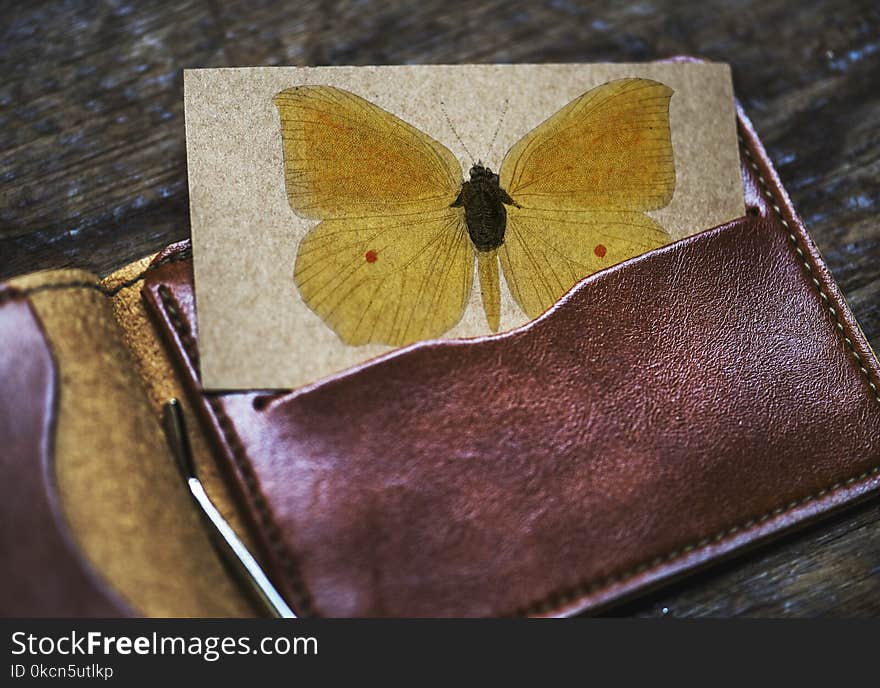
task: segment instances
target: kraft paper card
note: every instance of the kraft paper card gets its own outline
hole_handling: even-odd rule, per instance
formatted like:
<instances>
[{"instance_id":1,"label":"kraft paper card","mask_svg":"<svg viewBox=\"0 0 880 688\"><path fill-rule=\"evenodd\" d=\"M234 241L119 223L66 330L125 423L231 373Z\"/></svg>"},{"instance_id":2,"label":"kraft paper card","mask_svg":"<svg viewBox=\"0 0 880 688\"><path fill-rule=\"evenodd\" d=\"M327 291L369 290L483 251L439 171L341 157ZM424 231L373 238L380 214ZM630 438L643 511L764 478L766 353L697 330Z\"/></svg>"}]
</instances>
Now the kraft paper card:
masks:
<instances>
[{"instance_id":1,"label":"kraft paper card","mask_svg":"<svg viewBox=\"0 0 880 688\"><path fill-rule=\"evenodd\" d=\"M726 64L667 64L499 65L216 69L185 71L185 108L193 248L202 380L206 389L277 389L302 387L398 348L431 339L483 337L511 330L541 316L585 276L744 214L730 70Z\"/></svg>"}]
</instances>

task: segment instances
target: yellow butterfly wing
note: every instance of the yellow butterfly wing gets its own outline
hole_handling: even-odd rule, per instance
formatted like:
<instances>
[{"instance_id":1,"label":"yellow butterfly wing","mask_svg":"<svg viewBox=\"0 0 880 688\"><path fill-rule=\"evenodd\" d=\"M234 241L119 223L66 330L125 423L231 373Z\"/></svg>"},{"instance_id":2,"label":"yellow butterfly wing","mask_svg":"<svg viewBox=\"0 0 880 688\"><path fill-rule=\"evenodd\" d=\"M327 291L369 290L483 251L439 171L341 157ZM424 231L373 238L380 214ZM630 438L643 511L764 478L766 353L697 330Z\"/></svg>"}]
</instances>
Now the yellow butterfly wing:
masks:
<instances>
[{"instance_id":1,"label":"yellow butterfly wing","mask_svg":"<svg viewBox=\"0 0 880 688\"><path fill-rule=\"evenodd\" d=\"M459 322L472 288L473 272L473 249L461 218L447 208L414 216L342 218L326 220L318 224L302 241L297 256L294 279L306 303L349 345L359 345L373 342L399 346L440 335Z\"/></svg>"},{"instance_id":2,"label":"yellow butterfly wing","mask_svg":"<svg viewBox=\"0 0 880 688\"><path fill-rule=\"evenodd\" d=\"M511 295L530 318L535 318L545 311L584 277L605 268L668 243L670 237L656 222L646 215L637 212L611 211L580 212L527 209L516 210L515 220L509 219L504 243L497 251Z\"/></svg>"},{"instance_id":3,"label":"yellow butterfly wing","mask_svg":"<svg viewBox=\"0 0 880 688\"><path fill-rule=\"evenodd\" d=\"M323 86L302 86L283 90L273 99L280 115L286 186L290 205L297 214L310 220L356 216L416 213L451 205L461 187L461 167L451 151L419 130L365 99L338 88Z\"/></svg>"},{"instance_id":4,"label":"yellow butterfly wing","mask_svg":"<svg viewBox=\"0 0 880 688\"><path fill-rule=\"evenodd\" d=\"M673 194L675 178L668 112L672 89L656 81L635 78L616 80L592 89L575 99L526 135L510 149L502 163L499 174L501 185L518 204L534 208L577 210L612 209L642 211L660 208L668 204Z\"/></svg>"},{"instance_id":5,"label":"yellow butterfly wing","mask_svg":"<svg viewBox=\"0 0 880 688\"><path fill-rule=\"evenodd\" d=\"M644 79L621 79L596 87L571 102L523 137L506 155L499 173L502 186L519 206L508 206L505 243L497 251L511 294L529 317L539 316L584 276L668 243L671 238L659 224L642 212L667 206L674 192L675 176L668 112L672 89L660 83Z\"/></svg>"},{"instance_id":6,"label":"yellow butterfly wing","mask_svg":"<svg viewBox=\"0 0 880 688\"><path fill-rule=\"evenodd\" d=\"M379 343L397 346L441 335L461 319L472 287L474 255L465 227L463 209L450 207L461 187L461 168L451 152L422 132L375 105L341 89L323 86L307 86L284 90L274 98L280 115L287 195L292 209L302 217L323 220L300 242L293 278L305 303L348 345Z\"/></svg>"}]
</instances>

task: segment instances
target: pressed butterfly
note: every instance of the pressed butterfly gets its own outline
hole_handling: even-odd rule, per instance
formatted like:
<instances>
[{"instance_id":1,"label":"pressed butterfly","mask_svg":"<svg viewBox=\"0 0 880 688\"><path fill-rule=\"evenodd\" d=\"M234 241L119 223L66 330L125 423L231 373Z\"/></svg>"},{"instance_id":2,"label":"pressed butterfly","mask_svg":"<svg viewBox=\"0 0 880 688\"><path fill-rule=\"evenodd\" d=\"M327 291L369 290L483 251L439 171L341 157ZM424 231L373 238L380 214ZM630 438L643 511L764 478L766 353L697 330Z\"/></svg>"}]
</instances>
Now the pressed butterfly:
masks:
<instances>
[{"instance_id":1,"label":"pressed butterfly","mask_svg":"<svg viewBox=\"0 0 880 688\"><path fill-rule=\"evenodd\" d=\"M318 85L287 88L273 98L280 115L286 188L291 207L301 218L321 220L300 242L293 276L304 302L349 345L380 343L397 346L442 335L460 321L472 292L475 257L483 307L491 331L499 330L501 309L499 264L512 297L530 319L542 314L584 276L670 242L670 235L644 211L662 208L672 200L675 177L669 118L672 89L654 80L631 78L612 81L585 92L529 132L508 151L497 174L479 162L471 167L468 180L462 181L462 169L452 152L428 135L367 100L339 88Z\"/></svg>"}]
</instances>

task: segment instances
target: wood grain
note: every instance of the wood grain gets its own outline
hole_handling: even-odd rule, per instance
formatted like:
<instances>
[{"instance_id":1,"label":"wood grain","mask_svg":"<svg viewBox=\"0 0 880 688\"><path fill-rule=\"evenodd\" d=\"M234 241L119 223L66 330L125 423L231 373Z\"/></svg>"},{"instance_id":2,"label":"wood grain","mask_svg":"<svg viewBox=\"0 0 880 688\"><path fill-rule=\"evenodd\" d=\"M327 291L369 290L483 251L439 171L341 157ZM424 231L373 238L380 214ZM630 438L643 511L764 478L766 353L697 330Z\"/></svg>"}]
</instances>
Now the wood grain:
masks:
<instances>
[{"instance_id":1,"label":"wood grain","mask_svg":"<svg viewBox=\"0 0 880 688\"><path fill-rule=\"evenodd\" d=\"M0 71L0 279L40 268L78 266L104 273L188 235L181 68L214 66L407 63L633 61L688 53L732 64L736 92L766 145L791 195L875 348L880 348L880 34L880 6L873 0L676 3L647 0L638 3L553 1L548 3L502 1L456 3L394 0L369 7L360 2L291 3L196 0L185 2L137 2L125 0L89 3L4 3ZM618 608L611 613L650 616L752 615L757 616L880 615L880 507L875 501L663 591Z\"/></svg>"}]
</instances>

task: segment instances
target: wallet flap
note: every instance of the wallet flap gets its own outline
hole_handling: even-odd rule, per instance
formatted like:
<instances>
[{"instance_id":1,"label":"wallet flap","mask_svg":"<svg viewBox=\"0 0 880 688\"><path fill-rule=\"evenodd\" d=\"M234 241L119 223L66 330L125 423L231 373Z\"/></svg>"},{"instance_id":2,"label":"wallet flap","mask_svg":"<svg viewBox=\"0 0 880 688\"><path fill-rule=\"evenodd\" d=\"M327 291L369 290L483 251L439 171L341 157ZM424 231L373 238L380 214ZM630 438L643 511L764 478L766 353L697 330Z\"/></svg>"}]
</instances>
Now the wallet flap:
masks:
<instances>
[{"instance_id":1,"label":"wallet flap","mask_svg":"<svg viewBox=\"0 0 880 688\"><path fill-rule=\"evenodd\" d=\"M149 349L151 326L140 297L142 273L132 266L134 273L110 286L85 271L68 270L34 273L14 279L9 287L0 287L0 327L4 348L0 357L3 385L0 397L0 439L15 448L11 453L0 445L0 463L4 464L3 508L0 514L1 589L15 594L7 600L0 593L0 613L27 616L107 616L116 615L181 616L253 615L255 609L219 560L172 458L144 384L146 373L164 373L161 360L147 361L139 348ZM135 339L120 326L125 316L143 324Z\"/></svg>"},{"instance_id":2,"label":"wallet flap","mask_svg":"<svg viewBox=\"0 0 880 688\"><path fill-rule=\"evenodd\" d=\"M14 573L0 587L0 608L5 616L91 616L114 617L131 612L93 572L73 541L61 512L51 463L58 378L58 372L46 335L24 293L4 286L0 291L0 341L4 342L4 355L0 357L0 436L4 441L0 457L4 487L3 498L4 516L0 521L0 550L3 554L3 569Z\"/></svg>"},{"instance_id":3,"label":"wallet flap","mask_svg":"<svg viewBox=\"0 0 880 688\"><path fill-rule=\"evenodd\" d=\"M880 403L877 362L799 219L745 117L739 113L747 216L586 278L543 317L513 332L474 340L421 343L289 394L204 394L200 388L190 263L167 262L147 275L143 292L189 384L193 399L220 446L275 579L299 613L335 616L559 615L588 610L717 559L868 493L880 486Z\"/></svg>"}]
</instances>

